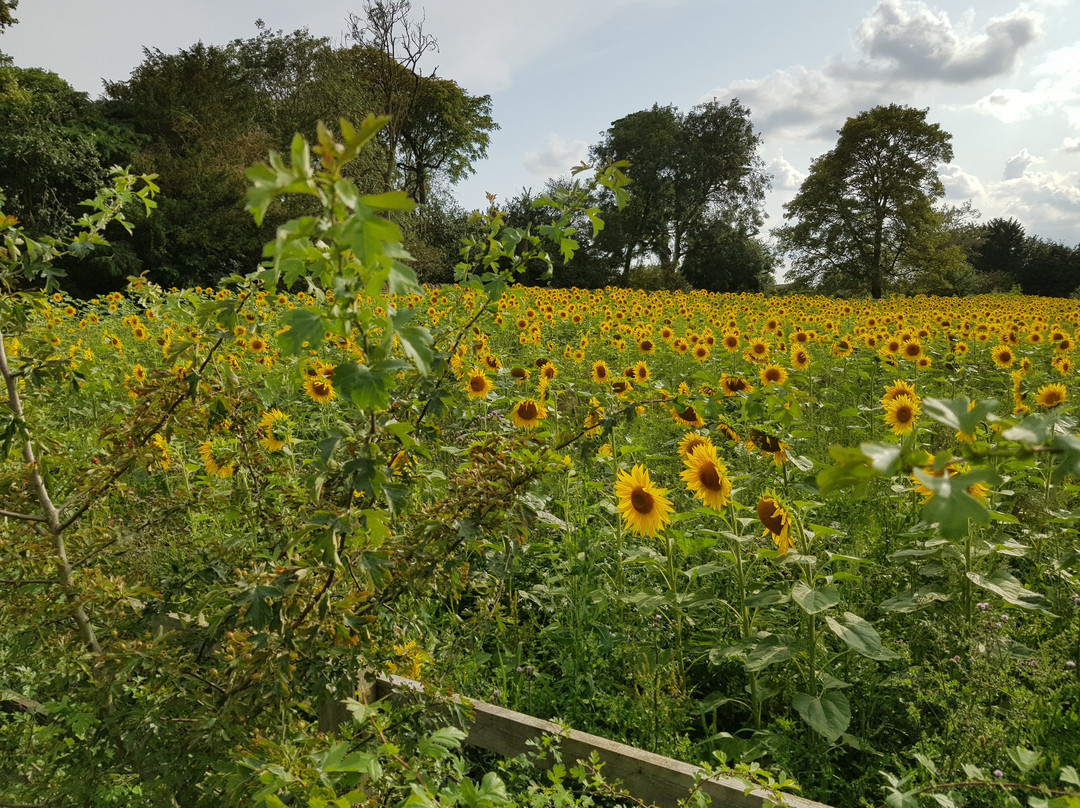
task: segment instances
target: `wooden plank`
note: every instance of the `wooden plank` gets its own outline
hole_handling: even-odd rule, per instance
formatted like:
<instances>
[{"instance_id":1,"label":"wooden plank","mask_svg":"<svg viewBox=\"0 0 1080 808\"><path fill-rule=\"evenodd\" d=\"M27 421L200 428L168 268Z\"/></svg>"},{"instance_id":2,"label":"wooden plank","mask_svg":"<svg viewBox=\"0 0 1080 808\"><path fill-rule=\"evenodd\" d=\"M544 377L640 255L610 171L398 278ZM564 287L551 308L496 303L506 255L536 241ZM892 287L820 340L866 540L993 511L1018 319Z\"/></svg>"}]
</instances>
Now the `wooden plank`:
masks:
<instances>
[{"instance_id":1,"label":"wooden plank","mask_svg":"<svg viewBox=\"0 0 1080 808\"><path fill-rule=\"evenodd\" d=\"M534 750L526 743L547 733L563 737L561 747L564 763L569 765L578 760L588 760L595 750L604 764L602 772L608 782L617 783L635 798L662 808L675 807L679 799L685 798L693 787L696 775L702 771L699 767L576 730L567 730L554 723L480 701L455 697L455 702L471 709L473 722L461 728L467 731L466 743L510 758ZM772 794L762 788L746 792L747 785L743 781L715 774L701 784L700 790L711 798L713 805L729 808L761 808L775 803ZM389 697L400 691L422 691L424 686L413 680L396 676L379 676L376 682L375 693L377 698ZM821 804L785 793L782 802L791 808L829 808Z\"/></svg>"}]
</instances>

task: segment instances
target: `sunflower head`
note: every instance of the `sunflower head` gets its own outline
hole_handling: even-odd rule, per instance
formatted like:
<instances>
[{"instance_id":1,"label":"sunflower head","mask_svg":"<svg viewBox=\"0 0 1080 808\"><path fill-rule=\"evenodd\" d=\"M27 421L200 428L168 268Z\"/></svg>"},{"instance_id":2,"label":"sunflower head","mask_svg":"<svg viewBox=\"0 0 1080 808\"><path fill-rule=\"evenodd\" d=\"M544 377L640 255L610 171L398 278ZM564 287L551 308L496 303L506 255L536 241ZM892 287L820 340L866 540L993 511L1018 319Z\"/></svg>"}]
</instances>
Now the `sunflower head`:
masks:
<instances>
[{"instance_id":1,"label":"sunflower head","mask_svg":"<svg viewBox=\"0 0 1080 808\"><path fill-rule=\"evenodd\" d=\"M532 399L525 399L516 404L511 413L511 419L515 425L526 430L530 430L538 426L539 422L547 417L547 412L543 405Z\"/></svg>"},{"instance_id":2,"label":"sunflower head","mask_svg":"<svg viewBox=\"0 0 1080 808\"><path fill-rule=\"evenodd\" d=\"M914 427L914 423L921 411L921 406L918 400L906 394L902 394L885 403L885 420L895 434L899 436L912 431Z\"/></svg>"},{"instance_id":3,"label":"sunflower head","mask_svg":"<svg viewBox=\"0 0 1080 808\"><path fill-rule=\"evenodd\" d=\"M657 534L670 520L672 505L665 495L667 491L652 484L647 470L642 465L635 465L630 472L620 471L616 484L616 496L618 500L618 507L627 528L637 535L649 536Z\"/></svg>"},{"instance_id":4,"label":"sunflower head","mask_svg":"<svg viewBox=\"0 0 1080 808\"><path fill-rule=\"evenodd\" d=\"M480 367L474 367L464 382L464 386L469 398L484 398L488 395L492 388L493 384L486 374L485 370Z\"/></svg>"},{"instance_id":5,"label":"sunflower head","mask_svg":"<svg viewBox=\"0 0 1080 808\"><path fill-rule=\"evenodd\" d=\"M791 519L790 512L773 491L766 491L760 497L756 506L756 512L759 520L764 528L763 535L770 535L775 543L780 554L785 555L789 549L795 548L790 536Z\"/></svg>"},{"instance_id":6,"label":"sunflower head","mask_svg":"<svg viewBox=\"0 0 1080 808\"><path fill-rule=\"evenodd\" d=\"M1044 408L1051 409L1063 404L1067 397L1066 387L1060 383L1052 383L1039 388L1036 397L1036 404Z\"/></svg>"},{"instance_id":7,"label":"sunflower head","mask_svg":"<svg viewBox=\"0 0 1080 808\"><path fill-rule=\"evenodd\" d=\"M727 466L718 459L716 447L710 443L697 446L684 461L686 467L680 475L690 491L707 506L715 510L721 510L731 502L732 485L727 475Z\"/></svg>"}]
</instances>

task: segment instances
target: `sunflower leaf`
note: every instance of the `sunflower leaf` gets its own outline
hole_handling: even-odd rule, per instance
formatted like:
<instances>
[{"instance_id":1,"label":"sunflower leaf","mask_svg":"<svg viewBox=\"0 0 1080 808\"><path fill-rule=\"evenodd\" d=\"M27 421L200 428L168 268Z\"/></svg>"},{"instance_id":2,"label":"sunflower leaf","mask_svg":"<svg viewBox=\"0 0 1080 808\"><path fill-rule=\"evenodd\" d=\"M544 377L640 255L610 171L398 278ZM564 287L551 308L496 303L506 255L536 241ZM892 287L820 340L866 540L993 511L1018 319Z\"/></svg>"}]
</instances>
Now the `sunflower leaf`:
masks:
<instances>
[{"instance_id":1,"label":"sunflower leaf","mask_svg":"<svg viewBox=\"0 0 1080 808\"><path fill-rule=\"evenodd\" d=\"M880 636L870 623L857 615L850 612L845 612L841 620L837 620L827 615L825 619L830 629L853 650L865 657L880 661L890 661L898 658L897 654L884 646Z\"/></svg>"},{"instance_id":2,"label":"sunflower leaf","mask_svg":"<svg viewBox=\"0 0 1080 808\"><path fill-rule=\"evenodd\" d=\"M816 614L837 605L840 601L840 593L838 587L827 585L819 589L811 589L804 581L799 581L792 587L791 595L798 605L808 614Z\"/></svg>"},{"instance_id":3,"label":"sunflower leaf","mask_svg":"<svg viewBox=\"0 0 1080 808\"><path fill-rule=\"evenodd\" d=\"M793 696L793 705L807 724L813 729L831 742L835 742L847 730L851 720L851 707L846 695L837 690L830 690L815 698L802 692Z\"/></svg>"}]
</instances>

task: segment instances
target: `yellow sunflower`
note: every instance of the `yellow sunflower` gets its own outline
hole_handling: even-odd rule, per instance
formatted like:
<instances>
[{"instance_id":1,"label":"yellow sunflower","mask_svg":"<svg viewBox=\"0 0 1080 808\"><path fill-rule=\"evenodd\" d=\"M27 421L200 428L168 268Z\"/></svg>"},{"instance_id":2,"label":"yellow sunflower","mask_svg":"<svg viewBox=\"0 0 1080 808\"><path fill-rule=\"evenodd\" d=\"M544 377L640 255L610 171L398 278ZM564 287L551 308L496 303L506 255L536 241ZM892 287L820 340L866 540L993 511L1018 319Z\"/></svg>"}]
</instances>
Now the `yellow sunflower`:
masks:
<instances>
[{"instance_id":1,"label":"yellow sunflower","mask_svg":"<svg viewBox=\"0 0 1080 808\"><path fill-rule=\"evenodd\" d=\"M680 441L678 448L679 455L685 460L698 448L703 446L712 445L709 437L691 431L686 433Z\"/></svg>"},{"instance_id":2,"label":"yellow sunflower","mask_svg":"<svg viewBox=\"0 0 1080 808\"><path fill-rule=\"evenodd\" d=\"M886 422L891 428L895 435L902 435L913 430L914 423L921 411L921 405L917 399L905 394L901 394L884 404Z\"/></svg>"},{"instance_id":3,"label":"yellow sunflower","mask_svg":"<svg viewBox=\"0 0 1080 808\"><path fill-rule=\"evenodd\" d=\"M547 412L543 405L532 399L524 399L515 405L511 413L511 419L515 425L526 430L530 430L538 426L539 422L547 417Z\"/></svg>"},{"instance_id":4,"label":"yellow sunflower","mask_svg":"<svg viewBox=\"0 0 1080 808\"><path fill-rule=\"evenodd\" d=\"M170 468L171 462L171 455L167 441L160 433L155 433L151 439L151 444L157 452L158 456L158 465L162 471L166 471Z\"/></svg>"},{"instance_id":5,"label":"yellow sunflower","mask_svg":"<svg viewBox=\"0 0 1080 808\"><path fill-rule=\"evenodd\" d=\"M765 492L759 499L756 508L758 518L764 528L763 535L771 535L781 556L785 554L790 550L795 548L790 536L791 517L788 511L773 492Z\"/></svg>"},{"instance_id":6,"label":"yellow sunflower","mask_svg":"<svg viewBox=\"0 0 1080 808\"><path fill-rule=\"evenodd\" d=\"M672 415L674 420L686 427L693 428L699 428L705 425L705 421L692 405L688 405L680 410L672 409Z\"/></svg>"},{"instance_id":7,"label":"yellow sunflower","mask_svg":"<svg viewBox=\"0 0 1080 808\"><path fill-rule=\"evenodd\" d=\"M281 450L291 438L289 428L289 416L274 407L263 414L259 425L262 432L261 442L267 450L272 452Z\"/></svg>"},{"instance_id":8,"label":"yellow sunflower","mask_svg":"<svg viewBox=\"0 0 1080 808\"><path fill-rule=\"evenodd\" d=\"M1049 409L1054 408L1062 404L1067 399L1067 394L1065 386L1060 383L1052 383L1039 388L1036 397L1036 404L1041 407Z\"/></svg>"},{"instance_id":9,"label":"yellow sunflower","mask_svg":"<svg viewBox=\"0 0 1080 808\"><path fill-rule=\"evenodd\" d=\"M469 398L485 398L493 388L493 384L486 374L485 369L475 366L465 381L464 386Z\"/></svg>"},{"instance_id":10,"label":"yellow sunflower","mask_svg":"<svg viewBox=\"0 0 1080 808\"><path fill-rule=\"evenodd\" d=\"M788 372L781 366L774 363L770 363L761 369L759 376L762 384L766 386L776 385L781 386L785 384L788 378Z\"/></svg>"},{"instance_id":11,"label":"yellow sunflower","mask_svg":"<svg viewBox=\"0 0 1080 808\"><path fill-rule=\"evenodd\" d=\"M905 395L917 401L919 398L913 385L902 379L898 379L886 388L886 391L882 398L882 406L902 395Z\"/></svg>"},{"instance_id":12,"label":"yellow sunflower","mask_svg":"<svg viewBox=\"0 0 1080 808\"><path fill-rule=\"evenodd\" d=\"M203 441L199 447L199 453L203 461L204 468L209 476L223 478L233 476L235 469L233 462L224 458L220 449L215 454L215 447L210 441Z\"/></svg>"},{"instance_id":13,"label":"yellow sunflower","mask_svg":"<svg viewBox=\"0 0 1080 808\"><path fill-rule=\"evenodd\" d=\"M324 404L328 403L334 399L336 395L331 383L321 376L306 379L303 388L308 397L320 404Z\"/></svg>"},{"instance_id":14,"label":"yellow sunflower","mask_svg":"<svg viewBox=\"0 0 1080 808\"><path fill-rule=\"evenodd\" d=\"M723 391L725 396L730 397L738 395L740 393L752 393L754 389L745 379L739 376L730 376L724 373L719 382L720 386Z\"/></svg>"},{"instance_id":15,"label":"yellow sunflower","mask_svg":"<svg viewBox=\"0 0 1080 808\"><path fill-rule=\"evenodd\" d=\"M991 356L995 365L1002 368L1011 368L1015 360L1015 356L1012 350L1008 345L1001 344L992 349Z\"/></svg>"},{"instance_id":16,"label":"yellow sunflower","mask_svg":"<svg viewBox=\"0 0 1080 808\"><path fill-rule=\"evenodd\" d=\"M616 496L618 500L618 507L627 528L636 534L646 536L655 535L669 522L673 504L664 496L668 490L656 487L651 482L648 471L642 465L635 465L630 472L620 471L616 484Z\"/></svg>"},{"instance_id":17,"label":"yellow sunflower","mask_svg":"<svg viewBox=\"0 0 1080 808\"><path fill-rule=\"evenodd\" d=\"M727 469L726 465L718 459L716 448L711 444L703 444L696 447L688 457L683 458L687 467L680 475L690 491L707 506L715 510L720 510L730 503L732 488L730 480L726 475Z\"/></svg>"}]
</instances>

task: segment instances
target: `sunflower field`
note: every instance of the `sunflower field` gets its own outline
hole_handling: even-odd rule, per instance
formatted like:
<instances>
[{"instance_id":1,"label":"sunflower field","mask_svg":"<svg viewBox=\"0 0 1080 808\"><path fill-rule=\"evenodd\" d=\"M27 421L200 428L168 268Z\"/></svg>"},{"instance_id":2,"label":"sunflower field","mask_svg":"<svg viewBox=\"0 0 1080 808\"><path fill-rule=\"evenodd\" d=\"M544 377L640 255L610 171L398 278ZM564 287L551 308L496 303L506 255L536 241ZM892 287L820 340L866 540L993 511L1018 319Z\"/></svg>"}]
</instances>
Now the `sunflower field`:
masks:
<instances>
[{"instance_id":1,"label":"sunflower field","mask_svg":"<svg viewBox=\"0 0 1080 808\"><path fill-rule=\"evenodd\" d=\"M212 289L164 290L135 277L126 292L83 301L66 296L48 269L54 256L88 249L133 200L152 206L152 180L120 176L68 242L35 243L3 219L5 288L0 305L0 707L0 805L640 805L590 767L556 767L552 774L470 753L426 705L454 691L694 763L743 772L834 806L1080 805L1080 572L1076 355L1080 301L1016 296L871 300L515 287L513 268L544 254L541 241L572 255L575 220L601 227L586 190L625 194L618 166L602 169L580 195L547 201L565 217L541 235L509 229L494 208L482 217L491 237L464 246L458 286L421 287L408 268L392 213L412 204L399 193L360 197L342 170L384 122L371 119L336 142L328 132L251 171L249 206L256 218L281 194L308 196L314 212L280 229L260 270ZM430 692L413 707L364 704L356 684L373 670L418 678ZM25 277L45 278L48 291L18 291Z\"/></svg>"}]
</instances>

